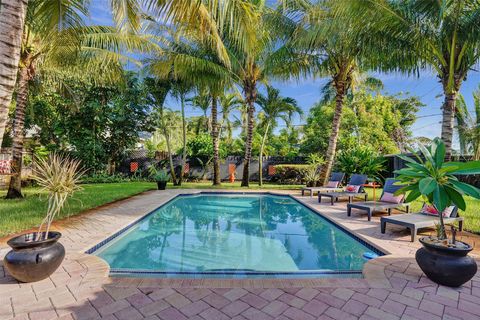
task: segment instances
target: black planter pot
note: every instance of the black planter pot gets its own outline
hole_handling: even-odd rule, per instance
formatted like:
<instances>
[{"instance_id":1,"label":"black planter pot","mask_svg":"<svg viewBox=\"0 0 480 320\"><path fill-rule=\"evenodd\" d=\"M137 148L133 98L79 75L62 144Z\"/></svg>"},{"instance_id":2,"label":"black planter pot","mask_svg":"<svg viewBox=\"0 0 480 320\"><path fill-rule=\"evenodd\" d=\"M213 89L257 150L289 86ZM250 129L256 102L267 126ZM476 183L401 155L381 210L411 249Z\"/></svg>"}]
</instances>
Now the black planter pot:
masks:
<instances>
[{"instance_id":1,"label":"black planter pot","mask_svg":"<svg viewBox=\"0 0 480 320\"><path fill-rule=\"evenodd\" d=\"M165 181L157 181L157 184L158 190L165 190L167 185L167 182Z\"/></svg>"},{"instance_id":2,"label":"black planter pot","mask_svg":"<svg viewBox=\"0 0 480 320\"><path fill-rule=\"evenodd\" d=\"M37 232L22 235L11 239L6 243L13 249L4 257L4 265L9 273L16 279L21 282L34 282L42 280L50 276L61 264L65 256L65 249L58 241L62 234L58 232L49 232L48 236L46 240L35 241L38 233Z\"/></svg>"},{"instance_id":3,"label":"black planter pot","mask_svg":"<svg viewBox=\"0 0 480 320\"><path fill-rule=\"evenodd\" d=\"M439 284L451 287L459 287L471 279L477 273L477 265L474 259L467 254L474 248L467 244L468 248L451 248L440 246L427 242L428 237L418 239L423 244L423 248L417 250L415 258L419 266L429 279Z\"/></svg>"}]
</instances>

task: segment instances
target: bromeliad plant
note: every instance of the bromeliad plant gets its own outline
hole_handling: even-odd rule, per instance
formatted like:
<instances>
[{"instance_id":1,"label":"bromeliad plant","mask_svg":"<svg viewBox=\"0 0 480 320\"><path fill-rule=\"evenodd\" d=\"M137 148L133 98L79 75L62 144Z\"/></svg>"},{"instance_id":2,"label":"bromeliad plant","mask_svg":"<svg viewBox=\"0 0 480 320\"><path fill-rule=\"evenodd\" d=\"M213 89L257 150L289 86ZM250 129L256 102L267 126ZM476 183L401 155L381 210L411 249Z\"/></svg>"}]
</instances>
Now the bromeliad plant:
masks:
<instances>
[{"instance_id":1,"label":"bromeliad plant","mask_svg":"<svg viewBox=\"0 0 480 320\"><path fill-rule=\"evenodd\" d=\"M38 158L36 167L32 177L44 191L48 193L47 213L38 230L36 241L48 239L50 228L54 218L59 214L66 203L67 199L75 192L82 189L79 185L82 176L84 172L80 169L80 161L54 153L47 158ZM45 232L41 231L45 228Z\"/></svg>"},{"instance_id":2,"label":"bromeliad plant","mask_svg":"<svg viewBox=\"0 0 480 320\"><path fill-rule=\"evenodd\" d=\"M396 194L403 194L409 192L404 202L410 202L419 198L423 198L426 203L434 207L438 211L439 222L438 239L443 240L447 239L442 211L453 204L461 210L466 210L465 196L470 196L480 200L480 189L460 181L456 176L463 175L480 174L480 161L462 162L444 162L446 151L445 143L440 139L436 137L430 146L426 146L420 145L420 154L414 153L417 160L401 155L398 156L405 161L407 168L395 171L401 184L406 184L407 186L397 191Z\"/></svg>"}]
</instances>

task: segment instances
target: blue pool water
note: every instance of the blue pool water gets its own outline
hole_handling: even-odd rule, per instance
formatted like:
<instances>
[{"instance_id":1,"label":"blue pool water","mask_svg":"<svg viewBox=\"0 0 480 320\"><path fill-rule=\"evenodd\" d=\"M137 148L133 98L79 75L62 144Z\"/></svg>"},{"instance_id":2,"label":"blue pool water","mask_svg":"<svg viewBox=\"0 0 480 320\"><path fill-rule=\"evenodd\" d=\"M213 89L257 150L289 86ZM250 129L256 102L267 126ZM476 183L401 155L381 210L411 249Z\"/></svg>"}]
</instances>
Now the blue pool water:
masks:
<instances>
[{"instance_id":1,"label":"blue pool water","mask_svg":"<svg viewBox=\"0 0 480 320\"><path fill-rule=\"evenodd\" d=\"M364 253L381 254L295 200L289 196L228 194L201 194L179 196L145 217L126 231L99 248L94 253L109 263L112 273L188 275L252 275L273 276L283 274L303 276L338 273L351 274L359 274L366 260Z\"/></svg>"}]
</instances>

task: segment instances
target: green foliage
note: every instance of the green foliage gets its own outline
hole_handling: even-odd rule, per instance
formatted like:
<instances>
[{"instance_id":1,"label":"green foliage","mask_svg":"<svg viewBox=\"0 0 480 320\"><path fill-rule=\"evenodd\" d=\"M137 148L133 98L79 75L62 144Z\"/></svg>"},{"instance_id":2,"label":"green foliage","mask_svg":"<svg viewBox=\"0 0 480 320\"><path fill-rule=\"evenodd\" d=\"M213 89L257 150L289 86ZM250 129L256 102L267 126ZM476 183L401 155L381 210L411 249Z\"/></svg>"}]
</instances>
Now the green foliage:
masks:
<instances>
[{"instance_id":1,"label":"green foliage","mask_svg":"<svg viewBox=\"0 0 480 320\"><path fill-rule=\"evenodd\" d=\"M363 91L354 94L353 99L347 101L343 111L337 148L341 150L351 148L359 144L373 147L381 153L386 154L398 153L409 145L411 134L410 127L415 121L417 112L422 105L418 98L412 97L403 97L368 93ZM318 152L322 154L326 152L331 131L334 112L334 103L315 105L310 111L304 129L304 139L300 148L301 152L306 154Z\"/></svg>"},{"instance_id":2,"label":"green foliage","mask_svg":"<svg viewBox=\"0 0 480 320\"><path fill-rule=\"evenodd\" d=\"M119 162L123 157L124 152L135 145L139 138L139 132L152 130L148 114L149 108L145 100L145 94L138 79L131 74L127 74L127 87L111 86L99 86L70 82L70 95L60 95L54 91L48 91L37 94L30 102L29 117L29 126L38 126L37 140L50 151L69 151L75 157L82 161L82 166L90 170L101 171L105 169L107 164Z\"/></svg>"},{"instance_id":3,"label":"green foliage","mask_svg":"<svg viewBox=\"0 0 480 320\"><path fill-rule=\"evenodd\" d=\"M276 176L280 183L301 183L307 175L311 179L312 168L317 168L309 164L282 164L280 165L275 165L275 170Z\"/></svg>"},{"instance_id":4,"label":"green foliage","mask_svg":"<svg viewBox=\"0 0 480 320\"><path fill-rule=\"evenodd\" d=\"M122 174L108 174L105 172L98 172L96 173L92 173L88 175L82 177L81 183L86 184L111 183L115 183L128 182L132 181L132 178Z\"/></svg>"},{"instance_id":5,"label":"green foliage","mask_svg":"<svg viewBox=\"0 0 480 320\"><path fill-rule=\"evenodd\" d=\"M420 153L415 154L417 160L404 156L398 156L406 162L406 168L395 171L398 179L408 186L400 189L397 194L409 192L405 201L410 202L420 197L433 206L440 212L449 206L455 205L462 210L466 210L465 196L470 196L480 200L480 189L465 183L459 181L456 175L480 174L480 161L462 162L444 162L446 151L445 143L437 137L430 146L419 145L420 149ZM442 216L440 213L440 222L442 231L441 238L445 238L445 234Z\"/></svg>"},{"instance_id":6,"label":"green foliage","mask_svg":"<svg viewBox=\"0 0 480 320\"><path fill-rule=\"evenodd\" d=\"M187 144L187 152L189 157L194 158L199 158L203 160L211 158L213 155L213 145L211 136L207 133L203 133L196 136L189 140ZM226 158L228 150L226 144L220 143L219 154L220 158Z\"/></svg>"},{"instance_id":7,"label":"green foliage","mask_svg":"<svg viewBox=\"0 0 480 320\"><path fill-rule=\"evenodd\" d=\"M373 148L366 146L355 146L355 147L345 150L340 151L337 156L335 163L335 170L342 172L349 176L355 173L368 175L368 177L377 181L380 180L381 173L385 168L385 159L376 152Z\"/></svg>"},{"instance_id":8,"label":"green foliage","mask_svg":"<svg viewBox=\"0 0 480 320\"><path fill-rule=\"evenodd\" d=\"M150 177L155 181L158 182L168 182L170 179L170 177L167 170L163 169L158 169L155 165L151 165L148 170L149 172Z\"/></svg>"},{"instance_id":9,"label":"green foliage","mask_svg":"<svg viewBox=\"0 0 480 320\"><path fill-rule=\"evenodd\" d=\"M319 166L324 164L325 162L324 158L320 155L316 153L312 153L307 156L307 163L313 165Z\"/></svg>"}]
</instances>

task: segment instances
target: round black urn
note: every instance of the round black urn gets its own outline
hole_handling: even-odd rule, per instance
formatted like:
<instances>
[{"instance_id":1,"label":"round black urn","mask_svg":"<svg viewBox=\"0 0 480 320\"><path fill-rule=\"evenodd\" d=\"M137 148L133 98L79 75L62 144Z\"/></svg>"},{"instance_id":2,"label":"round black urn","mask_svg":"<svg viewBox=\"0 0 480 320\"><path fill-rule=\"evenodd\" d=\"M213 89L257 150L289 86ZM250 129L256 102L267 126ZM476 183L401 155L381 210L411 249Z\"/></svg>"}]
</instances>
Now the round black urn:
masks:
<instances>
[{"instance_id":1,"label":"round black urn","mask_svg":"<svg viewBox=\"0 0 480 320\"><path fill-rule=\"evenodd\" d=\"M158 190L165 190L167 185L167 182L165 181L157 181L157 184Z\"/></svg>"},{"instance_id":2,"label":"round black urn","mask_svg":"<svg viewBox=\"0 0 480 320\"><path fill-rule=\"evenodd\" d=\"M65 250L62 244L58 242L61 236L60 232L49 232L47 239L43 240L36 241L38 232L25 234L11 239L6 243L13 249L4 257L4 265L9 273L16 279L21 282L34 282L42 280L50 276L61 264L65 256ZM42 233L42 239L45 233Z\"/></svg>"},{"instance_id":3,"label":"round black urn","mask_svg":"<svg viewBox=\"0 0 480 320\"><path fill-rule=\"evenodd\" d=\"M417 250L415 258L419 266L429 279L439 284L451 287L459 287L471 279L477 273L477 265L474 259L467 254L474 248L464 242L465 248L448 247L434 244L428 241L429 237L419 238L419 240L424 247Z\"/></svg>"}]
</instances>

